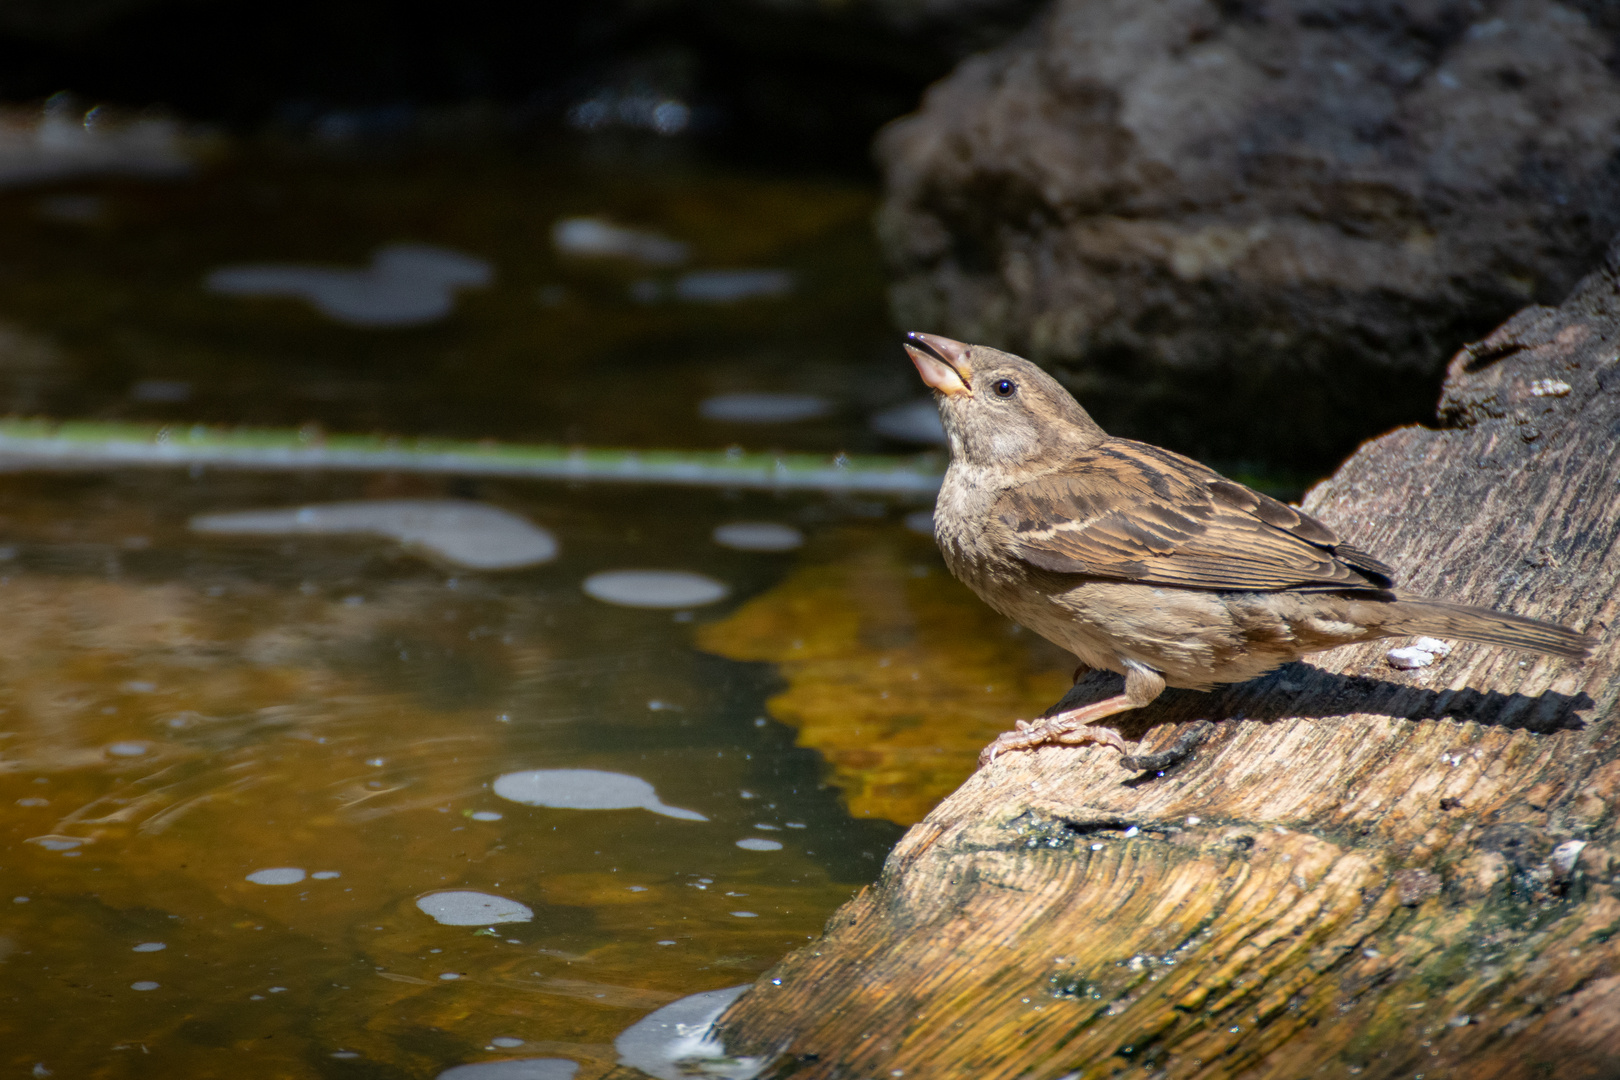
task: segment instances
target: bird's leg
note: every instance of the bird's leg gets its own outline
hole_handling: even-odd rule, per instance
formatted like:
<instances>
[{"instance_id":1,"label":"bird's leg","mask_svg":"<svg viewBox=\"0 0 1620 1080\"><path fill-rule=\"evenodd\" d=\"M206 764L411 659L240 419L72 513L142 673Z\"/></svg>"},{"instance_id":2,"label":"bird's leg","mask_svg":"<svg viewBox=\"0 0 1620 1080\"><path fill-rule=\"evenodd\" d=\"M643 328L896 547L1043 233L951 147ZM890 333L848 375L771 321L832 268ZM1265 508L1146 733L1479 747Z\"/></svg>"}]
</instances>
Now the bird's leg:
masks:
<instances>
[{"instance_id":1,"label":"bird's leg","mask_svg":"<svg viewBox=\"0 0 1620 1080\"><path fill-rule=\"evenodd\" d=\"M1003 733L982 751L979 760L980 767L991 763L1001 752L1032 749L1046 744L1081 745L1089 743L1111 746L1127 756L1131 751L1129 744L1112 728L1093 726L1095 722L1119 713L1144 706L1156 698L1165 688L1165 681L1159 673L1132 661L1126 661L1127 671L1124 692L1107 699L1030 722L1018 720L1015 730Z\"/></svg>"}]
</instances>

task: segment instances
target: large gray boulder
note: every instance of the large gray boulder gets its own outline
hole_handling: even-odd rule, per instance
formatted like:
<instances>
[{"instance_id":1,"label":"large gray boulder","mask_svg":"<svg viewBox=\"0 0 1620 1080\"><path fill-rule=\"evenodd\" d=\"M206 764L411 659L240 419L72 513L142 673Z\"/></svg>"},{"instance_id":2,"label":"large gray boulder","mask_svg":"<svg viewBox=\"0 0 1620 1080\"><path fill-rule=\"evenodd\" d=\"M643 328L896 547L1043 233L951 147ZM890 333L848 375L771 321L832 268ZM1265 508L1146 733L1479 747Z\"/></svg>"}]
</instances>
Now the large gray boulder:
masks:
<instances>
[{"instance_id":1,"label":"large gray boulder","mask_svg":"<svg viewBox=\"0 0 1620 1080\"><path fill-rule=\"evenodd\" d=\"M1595 260L1620 223L1620 94L1613 4L1524 0L1059 0L1020 38L967 60L928 93L919 112L889 126L876 143L888 190L879 229L898 276L892 303L902 326L1005 347L1057 365L1105 424L1215 457L1278 457L1316 468L1377 429L1428 414L1440 377L1439 360L1528 301L1556 301Z\"/></svg>"}]
</instances>

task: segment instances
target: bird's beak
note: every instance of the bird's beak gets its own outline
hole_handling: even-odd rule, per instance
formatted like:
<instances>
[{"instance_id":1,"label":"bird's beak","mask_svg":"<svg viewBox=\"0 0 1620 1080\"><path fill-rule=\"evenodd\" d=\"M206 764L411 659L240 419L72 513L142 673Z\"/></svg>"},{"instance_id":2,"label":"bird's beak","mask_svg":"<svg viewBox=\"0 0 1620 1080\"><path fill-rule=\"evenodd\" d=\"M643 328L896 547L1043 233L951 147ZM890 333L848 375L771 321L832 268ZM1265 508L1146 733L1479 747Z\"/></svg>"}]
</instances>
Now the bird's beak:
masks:
<instances>
[{"instance_id":1,"label":"bird's beak","mask_svg":"<svg viewBox=\"0 0 1620 1080\"><path fill-rule=\"evenodd\" d=\"M926 384L947 396L972 393L967 381L972 374L966 358L971 346L941 336L918 332L911 332L906 335L905 349Z\"/></svg>"}]
</instances>

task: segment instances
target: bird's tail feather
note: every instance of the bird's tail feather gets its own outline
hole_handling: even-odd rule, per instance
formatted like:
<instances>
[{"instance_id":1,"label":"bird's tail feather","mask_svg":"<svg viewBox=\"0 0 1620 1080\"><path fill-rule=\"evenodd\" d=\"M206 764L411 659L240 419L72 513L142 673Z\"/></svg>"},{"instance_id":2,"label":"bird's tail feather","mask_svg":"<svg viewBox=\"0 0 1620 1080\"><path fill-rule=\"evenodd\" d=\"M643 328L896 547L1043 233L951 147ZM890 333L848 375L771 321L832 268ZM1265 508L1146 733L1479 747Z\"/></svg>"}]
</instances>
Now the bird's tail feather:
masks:
<instances>
[{"instance_id":1,"label":"bird's tail feather","mask_svg":"<svg viewBox=\"0 0 1620 1080\"><path fill-rule=\"evenodd\" d=\"M1385 622L1384 631L1394 634L1422 634L1502 646L1578 660L1587 656L1597 643L1593 637L1561 625L1482 608L1427 598L1403 598L1394 605L1393 617Z\"/></svg>"}]
</instances>

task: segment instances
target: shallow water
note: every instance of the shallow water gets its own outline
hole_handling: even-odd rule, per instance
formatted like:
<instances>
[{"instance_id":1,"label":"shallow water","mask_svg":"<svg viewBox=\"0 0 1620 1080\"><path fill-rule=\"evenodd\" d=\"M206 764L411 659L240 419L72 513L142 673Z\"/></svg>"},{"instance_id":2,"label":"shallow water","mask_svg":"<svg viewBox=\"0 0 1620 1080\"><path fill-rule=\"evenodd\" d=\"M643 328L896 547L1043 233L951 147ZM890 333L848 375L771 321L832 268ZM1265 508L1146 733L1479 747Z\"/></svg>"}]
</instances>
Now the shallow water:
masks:
<instances>
[{"instance_id":1,"label":"shallow water","mask_svg":"<svg viewBox=\"0 0 1620 1080\"><path fill-rule=\"evenodd\" d=\"M613 1042L643 1016L688 995L742 984L818 933L832 910L875 873L900 829L970 770L976 745L1062 688L1063 659L1012 633L946 577L929 540L906 528L917 502L370 475L244 474L199 470L0 477L0 973L0 1064L36 1076L414 1076L510 1058L506 1075L598 1077L619 1058ZM257 149L168 184L97 180L0 193L0 409L32 414L242 423L617 445L906 451L871 428L871 414L917 395L888 324L868 222L874 195L860 186L716 174L676 162L572 164L476 154L341 160ZM443 317L419 326L358 325L303 297L210 292L211 273L242 265L357 267L399 243L460 252L491 267L488 283L456 292ZM663 241L659 262L556 246L555 222L597 218ZM681 274L755 270L792 285L681 301Z\"/></svg>"},{"instance_id":2,"label":"shallow water","mask_svg":"<svg viewBox=\"0 0 1620 1080\"><path fill-rule=\"evenodd\" d=\"M704 568L746 597L764 594L794 556L720 548L709 533L728 516L826 518L829 510L765 497L490 488L478 494L555 530L562 553L549 565L492 575L447 568L381 537L198 536L185 523L203 506L363 496L365 480L126 474L92 478L0 480L0 508L10 525L0 584L7 612L0 665L0 821L7 900L0 936L11 1005L0 1015L0 1045L9 1067L75 1073L211 1075L241 1060L268 1074L319 1075L367 1061L374 1075L422 1075L490 1056L497 1036L597 1070L615 1060L608 1046L639 1015L689 993L742 983L817 932L832 909L874 873L898 827L852 816L818 760L764 706L779 679L767 666L724 660L694 648L693 630L730 612L632 608L591 599L581 584L600 569L631 565ZM527 908L533 917L438 921L420 902L449 891L474 891ZM530 798L499 782L529 770L575 770ZM581 789L590 769L613 781Z\"/></svg>"}]
</instances>

